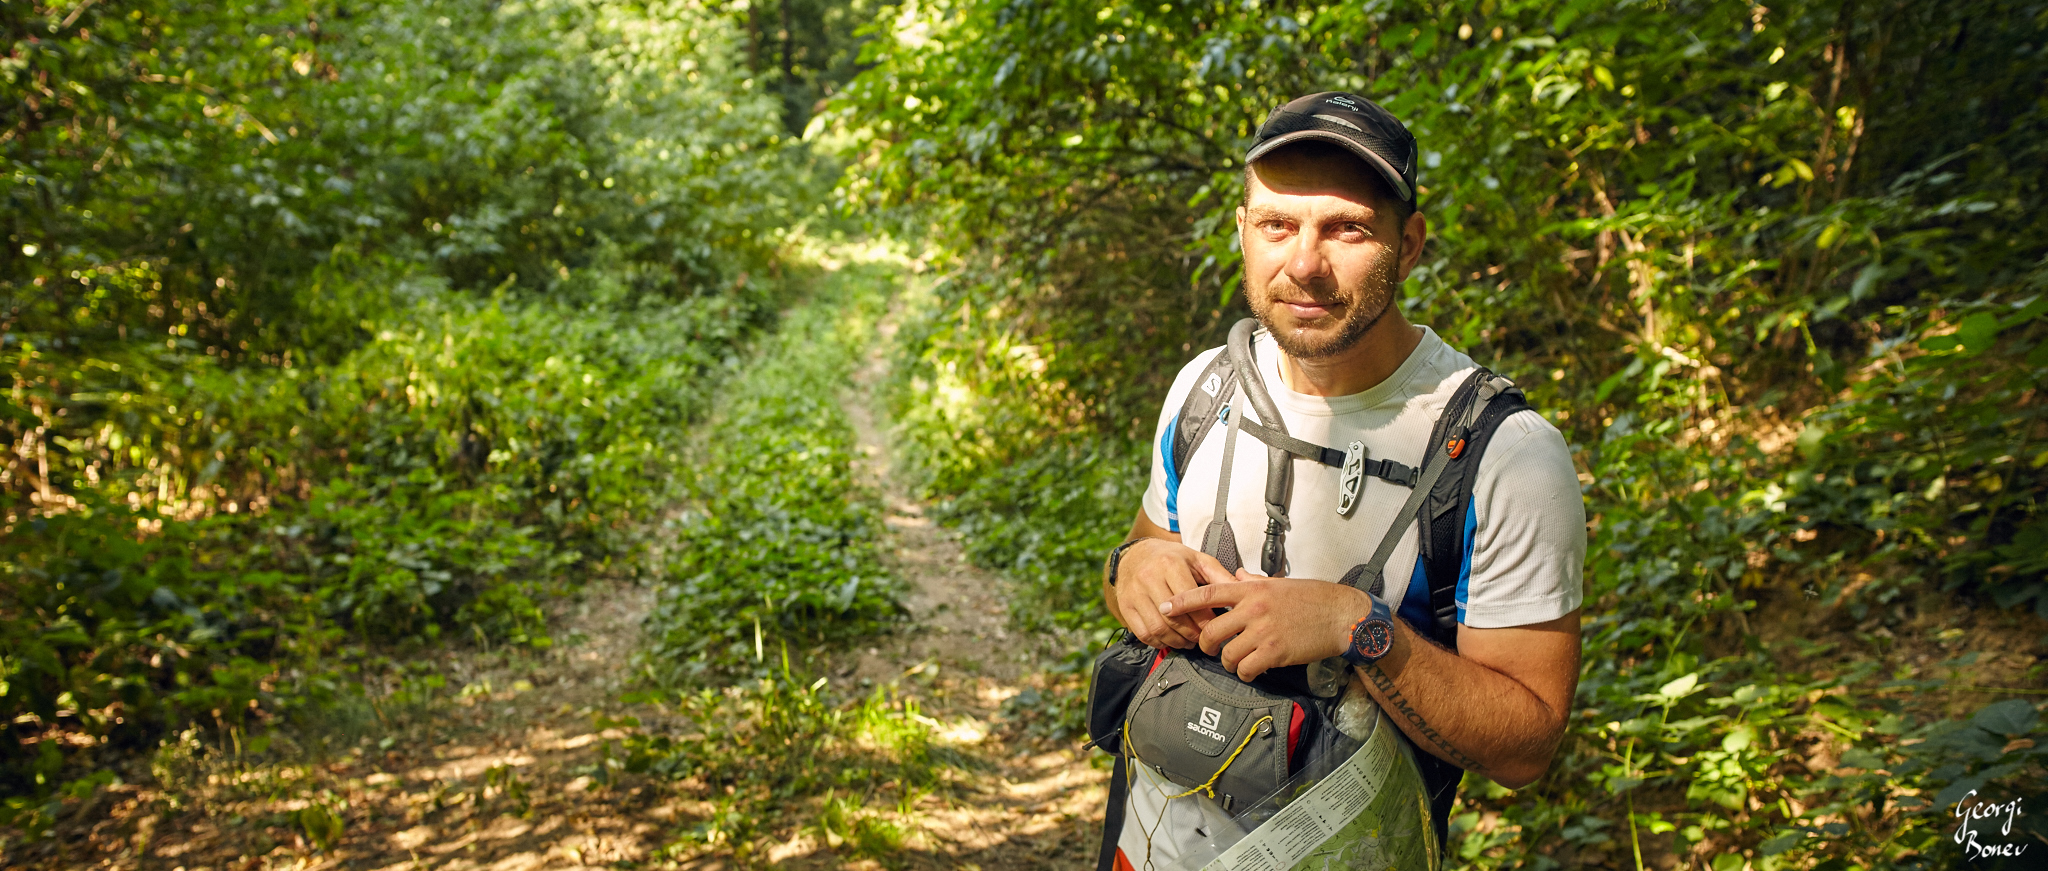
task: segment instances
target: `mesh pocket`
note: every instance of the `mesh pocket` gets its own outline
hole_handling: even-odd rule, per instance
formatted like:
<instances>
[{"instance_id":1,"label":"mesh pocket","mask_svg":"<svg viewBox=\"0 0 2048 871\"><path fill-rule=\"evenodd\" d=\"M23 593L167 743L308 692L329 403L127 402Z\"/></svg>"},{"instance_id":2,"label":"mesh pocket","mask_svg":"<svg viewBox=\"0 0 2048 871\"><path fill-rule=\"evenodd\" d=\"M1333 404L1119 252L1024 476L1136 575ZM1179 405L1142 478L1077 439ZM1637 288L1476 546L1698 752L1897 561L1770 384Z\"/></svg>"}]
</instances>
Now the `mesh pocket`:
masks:
<instances>
[{"instance_id":1,"label":"mesh pocket","mask_svg":"<svg viewBox=\"0 0 2048 871\"><path fill-rule=\"evenodd\" d=\"M1087 724L1091 743L1114 754L1122 755L1121 729L1131 701L1144 680L1158 652L1139 642L1127 629L1098 655L1090 683L1087 711Z\"/></svg>"}]
</instances>

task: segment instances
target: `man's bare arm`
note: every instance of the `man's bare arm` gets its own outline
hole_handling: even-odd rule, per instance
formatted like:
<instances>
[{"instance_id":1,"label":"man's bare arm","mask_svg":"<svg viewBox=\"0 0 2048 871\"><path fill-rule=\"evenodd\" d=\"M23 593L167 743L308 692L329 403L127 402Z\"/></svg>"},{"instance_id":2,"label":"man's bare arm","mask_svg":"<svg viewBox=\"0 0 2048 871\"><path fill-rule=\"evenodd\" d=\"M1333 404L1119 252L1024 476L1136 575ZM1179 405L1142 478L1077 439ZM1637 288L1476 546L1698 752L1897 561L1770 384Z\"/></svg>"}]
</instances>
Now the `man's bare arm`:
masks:
<instances>
[{"instance_id":1,"label":"man's bare arm","mask_svg":"<svg viewBox=\"0 0 2048 871\"><path fill-rule=\"evenodd\" d=\"M1456 654L1427 641L1401 620L1395 620L1397 640L1393 651L1377 662L1359 669L1360 677L1383 709L1416 745L1460 767L1485 775L1504 786L1517 789L1535 781L1546 771L1564 732L1579 673L1580 653L1579 611L1574 611L1553 621L1511 628L1480 629L1460 626Z\"/></svg>"}]
</instances>

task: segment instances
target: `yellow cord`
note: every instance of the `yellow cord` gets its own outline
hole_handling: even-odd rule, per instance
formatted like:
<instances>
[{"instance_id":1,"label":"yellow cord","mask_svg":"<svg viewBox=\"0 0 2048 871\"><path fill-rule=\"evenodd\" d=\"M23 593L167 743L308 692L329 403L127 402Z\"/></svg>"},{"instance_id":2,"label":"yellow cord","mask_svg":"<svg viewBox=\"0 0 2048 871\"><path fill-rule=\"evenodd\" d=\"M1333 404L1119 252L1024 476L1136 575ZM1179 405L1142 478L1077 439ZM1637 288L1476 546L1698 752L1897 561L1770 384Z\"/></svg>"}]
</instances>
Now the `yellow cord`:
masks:
<instances>
[{"instance_id":1,"label":"yellow cord","mask_svg":"<svg viewBox=\"0 0 2048 871\"><path fill-rule=\"evenodd\" d=\"M1204 783L1179 794L1168 797L1168 801L1192 795L1197 792L1205 792L1210 799L1216 798L1213 786L1257 733L1260 726L1273 720L1272 715L1267 715L1253 725L1239 745L1230 755L1219 769Z\"/></svg>"}]
</instances>

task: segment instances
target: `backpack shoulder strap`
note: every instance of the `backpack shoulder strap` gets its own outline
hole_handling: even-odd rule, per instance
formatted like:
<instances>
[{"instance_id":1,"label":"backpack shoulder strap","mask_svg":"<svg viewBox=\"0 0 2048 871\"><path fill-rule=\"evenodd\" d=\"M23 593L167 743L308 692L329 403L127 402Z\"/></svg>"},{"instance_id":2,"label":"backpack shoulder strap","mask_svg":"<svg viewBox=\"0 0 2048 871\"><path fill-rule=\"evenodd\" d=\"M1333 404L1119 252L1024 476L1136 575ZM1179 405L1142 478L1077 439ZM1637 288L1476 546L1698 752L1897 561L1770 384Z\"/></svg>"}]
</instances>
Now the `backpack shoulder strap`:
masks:
<instances>
[{"instance_id":1,"label":"backpack shoulder strap","mask_svg":"<svg viewBox=\"0 0 2048 871\"><path fill-rule=\"evenodd\" d=\"M1450 461L1441 477L1434 482L1423 513L1427 527L1421 541L1421 558L1429 586L1430 604L1435 623L1434 640L1456 650L1457 610L1457 588L1466 571L1465 560L1471 543L1468 523L1480 459L1498 426L1509 416L1530 408L1522 389L1511 385L1499 393L1468 426L1458 426L1476 396L1480 385L1498 376L1483 367L1474 371L1455 392L1433 430L1429 447L1448 446Z\"/></svg>"},{"instance_id":2,"label":"backpack shoulder strap","mask_svg":"<svg viewBox=\"0 0 2048 871\"><path fill-rule=\"evenodd\" d=\"M1209 430L1217 423L1221 406L1236 384L1237 374L1226 352L1220 350L1202 372L1189 392L1174 422L1169 455L1166 460L1169 464L1168 473L1178 478L1185 475L1190 461Z\"/></svg>"},{"instance_id":3,"label":"backpack shoulder strap","mask_svg":"<svg viewBox=\"0 0 2048 871\"><path fill-rule=\"evenodd\" d=\"M1129 796L1129 768L1134 762L1123 756L1113 754L1111 758L1113 767L1109 790L1109 800L1106 811L1103 837L1100 845L1096 867L1097 871L1116 871L1118 846Z\"/></svg>"}]
</instances>

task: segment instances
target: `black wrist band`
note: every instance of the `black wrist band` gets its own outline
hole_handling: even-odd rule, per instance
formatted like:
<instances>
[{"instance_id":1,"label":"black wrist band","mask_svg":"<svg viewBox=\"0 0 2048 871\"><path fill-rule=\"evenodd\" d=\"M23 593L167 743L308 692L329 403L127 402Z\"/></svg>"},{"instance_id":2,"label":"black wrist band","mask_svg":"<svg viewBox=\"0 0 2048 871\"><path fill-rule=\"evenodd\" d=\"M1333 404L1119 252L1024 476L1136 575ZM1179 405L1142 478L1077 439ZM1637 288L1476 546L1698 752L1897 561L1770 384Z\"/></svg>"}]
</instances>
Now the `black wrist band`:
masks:
<instances>
[{"instance_id":1,"label":"black wrist band","mask_svg":"<svg viewBox=\"0 0 2048 871\"><path fill-rule=\"evenodd\" d=\"M1135 545L1151 539L1144 537L1140 537L1124 541L1111 550L1107 558L1105 566L1107 582L1112 587L1116 586L1120 560L1126 550Z\"/></svg>"}]
</instances>

